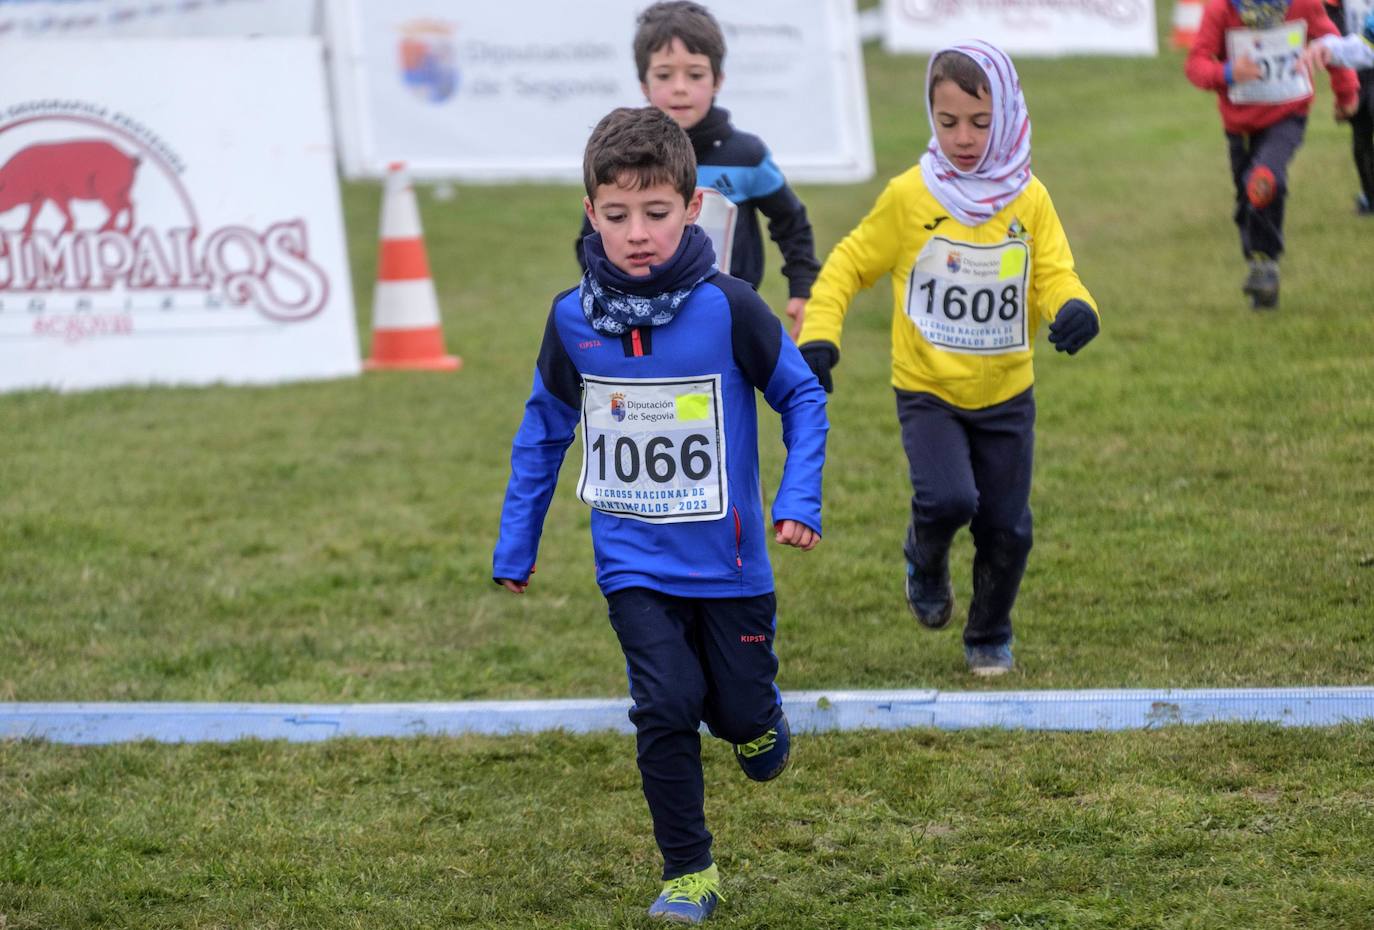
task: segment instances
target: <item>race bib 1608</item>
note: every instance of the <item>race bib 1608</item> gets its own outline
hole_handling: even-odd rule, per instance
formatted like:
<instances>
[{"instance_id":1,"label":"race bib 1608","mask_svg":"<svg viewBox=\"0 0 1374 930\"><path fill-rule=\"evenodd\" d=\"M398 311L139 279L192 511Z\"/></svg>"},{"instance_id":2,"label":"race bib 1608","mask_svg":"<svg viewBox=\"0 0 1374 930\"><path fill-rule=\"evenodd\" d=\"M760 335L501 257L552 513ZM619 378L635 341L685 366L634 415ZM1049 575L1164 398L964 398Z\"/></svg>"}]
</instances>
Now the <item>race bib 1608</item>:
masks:
<instances>
[{"instance_id":1,"label":"race bib 1608","mask_svg":"<svg viewBox=\"0 0 1374 930\"><path fill-rule=\"evenodd\" d=\"M666 523L722 519L729 507L720 375L691 378L655 379L606 379L584 375L582 419L583 431L583 461L577 497L596 510L649 522Z\"/></svg>"},{"instance_id":2,"label":"race bib 1608","mask_svg":"<svg viewBox=\"0 0 1374 930\"><path fill-rule=\"evenodd\" d=\"M1026 289L1028 283L1030 256L1026 242L1014 239L991 245L975 245L933 236L914 263L907 286L906 314L930 345L950 352L968 354L1003 354L1027 349Z\"/></svg>"}]
</instances>

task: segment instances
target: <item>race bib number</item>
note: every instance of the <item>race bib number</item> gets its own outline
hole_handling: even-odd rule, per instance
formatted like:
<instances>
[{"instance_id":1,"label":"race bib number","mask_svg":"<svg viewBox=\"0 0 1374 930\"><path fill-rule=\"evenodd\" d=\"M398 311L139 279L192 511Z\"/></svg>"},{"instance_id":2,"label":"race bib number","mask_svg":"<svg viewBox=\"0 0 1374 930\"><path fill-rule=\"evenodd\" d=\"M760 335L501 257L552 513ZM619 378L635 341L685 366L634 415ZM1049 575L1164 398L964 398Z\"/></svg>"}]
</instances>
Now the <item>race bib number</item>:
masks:
<instances>
[{"instance_id":1,"label":"race bib number","mask_svg":"<svg viewBox=\"0 0 1374 930\"><path fill-rule=\"evenodd\" d=\"M1307 24L1304 19L1265 29L1240 28L1228 30L1226 35L1228 60L1233 63L1241 56L1252 58L1261 70L1257 80L1234 84L1227 89L1228 99L1235 104L1278 104L1306 98L1314 93L1308 71L1302 66L1301 59L1306 37Z\"/></svg>"},{"instance_id":2,"label":"race bib number","mask_svg":"<svg viewBox=\"0 0 1374 930\"><path fill-rule=\"evenodd\" d=\"M722 518L729 507L720 375L706 377L678 379L603 379L585 375L583 397L583 461L577 497L596 510L653 523L708 521Z\"/></svg>"},{"instance_id":3,"label":"race bib number","mask_svg":"<svg viewBox=\"0 0 1374 930\"><path fill-rule=\"evenodd\" d=\"M717 260L716 265L720 271L728 273L731 266L732 251L738 212L738 206L716 189L708 187L701 187L697 189L703 193L702 209L696 222L706 233L711 241Z\"/></svg>"},{"instance_id":4,"label":"race bib number","mask_svg":"<svg viewBox=\"0 0 1374 930\"><path fill-rule=\"evenodd\" d=\"M906 313L928 343L946 351L964 354L1003 354L1027 349L1026 293L1030 260L1028 244L1013 239L994 245L973 245L933 236L919 255L907 283Z\"/></svg>"}]
</instances>

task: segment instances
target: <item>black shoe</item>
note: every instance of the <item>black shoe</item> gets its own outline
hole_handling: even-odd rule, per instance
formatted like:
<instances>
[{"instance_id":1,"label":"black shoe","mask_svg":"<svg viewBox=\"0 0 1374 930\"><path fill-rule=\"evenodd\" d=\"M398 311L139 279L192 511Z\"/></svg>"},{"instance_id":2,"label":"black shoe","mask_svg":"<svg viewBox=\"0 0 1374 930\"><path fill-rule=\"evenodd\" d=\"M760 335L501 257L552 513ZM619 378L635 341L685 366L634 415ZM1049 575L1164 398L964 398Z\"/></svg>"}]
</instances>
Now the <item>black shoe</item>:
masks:
<instances>
[{"instance_id":1,"label":"black shoe","mask_svg":"<svg viewBox=\"0 0 1374 930\"><path fill-rule=\"evenodd\" d=\"M937 630L945 627L951 619L954 607L954 594L951 581L947 571L940 577L933 578L917 572L912 562L908 561L905 594L908 605L913 615L920 624L928 629Z\"/></svg>"},{"instance_id":2,"label":"black shoe","mask_svg":"<svg viewBox=\"0 0 1374 930\"><path fill-rule=\"evenodd\" d=\"M1250 298L1252 310L1277 309L1279 294L1279 266L1277 261L1266 256L1257 255L1249 259L1249 271L1242 288L1243 292Z\"/></svg>"}]
</instances>

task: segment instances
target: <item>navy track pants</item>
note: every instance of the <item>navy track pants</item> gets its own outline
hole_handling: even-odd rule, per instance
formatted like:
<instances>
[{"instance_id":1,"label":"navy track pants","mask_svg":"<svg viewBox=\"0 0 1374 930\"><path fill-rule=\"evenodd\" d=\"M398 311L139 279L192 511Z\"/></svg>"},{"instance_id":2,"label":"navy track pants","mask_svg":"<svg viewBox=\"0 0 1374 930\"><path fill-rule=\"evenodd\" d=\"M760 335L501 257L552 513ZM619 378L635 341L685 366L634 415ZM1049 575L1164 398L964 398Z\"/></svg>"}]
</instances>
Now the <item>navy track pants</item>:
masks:
<instances>
[{"instance_id":1,"label":"navy track pants","mask_svg":"<svg viewBox=\"0 0 1374 930\"><path fill-rule=\"evenodd\" d=\"M931 394L897 390L897 411L913 489L910 526L903 552L919 572L937 576L947 570L949 548L957 530L969 524L974 540L973 593L963 637L966 645L996 645L1012 639L1011 614L1032 544L1032 516L1029 504L1033 457L1035 406L1032 388L1021 394L993 407L971 410L956 407Z\"/></svg>"},{"instance_id":2,"label":"navy track pants","mask_svg":"<svg viewBox=\"0 0 1374 930\"><path fill-rule=\"evenodd\" d=\"M609 616L626 658L630 693L634 703L628 715L636 728L637 761L657 843L663 856L665 881L710 866L712 836L706 828L699 728L704 721L713 735L732 743L750 742L774 726L782 714L781 697L774 683L778 664L773 648L776 620L776 599L772 593L744 598L682 598L643 588L628 588L608 594Z\"/></svg>"}]
</instances>

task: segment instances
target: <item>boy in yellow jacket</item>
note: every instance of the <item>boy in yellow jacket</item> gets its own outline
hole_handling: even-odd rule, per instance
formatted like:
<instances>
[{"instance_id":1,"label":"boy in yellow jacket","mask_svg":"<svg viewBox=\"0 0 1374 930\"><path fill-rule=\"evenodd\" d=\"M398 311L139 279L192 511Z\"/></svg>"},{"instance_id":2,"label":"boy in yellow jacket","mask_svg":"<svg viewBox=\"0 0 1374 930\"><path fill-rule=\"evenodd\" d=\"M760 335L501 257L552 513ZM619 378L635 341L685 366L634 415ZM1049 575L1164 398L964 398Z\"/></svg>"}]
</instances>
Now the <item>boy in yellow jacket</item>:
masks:
<instances>
[{"instance_id":1,"label":"boy in yellow jacket","mask_svg":"<svg viewBox=\"0 0 1374 930\"><path fill-rule=\"evenodd\" d=\"M1072 356L1099 332L1099 317L1094 301L1077 276L1067 240L1047 191L1030 170L1030 124L1015 67L1001 49L976 39L950 46L933 55L927 71L926 93L933 139L920 163L892 180L865 219L831 252L814 286L799 339L801 352L828 392L833 389L831 370L839 361L842 323L854 294L888 275L893 290L892 381L913 490L912 515L904 548L907 564L906 599L918 622L932 630L946 626L955 608L947 555L955 532L968 523L974 538L973 593L963 637L969 670L978 675L1004 674L1013 666L1011 613L1032 543L1030 496L1034 416L1032 353L1039 325L1049 321L1049 342Z\"/></svg>"}]
</instances>

